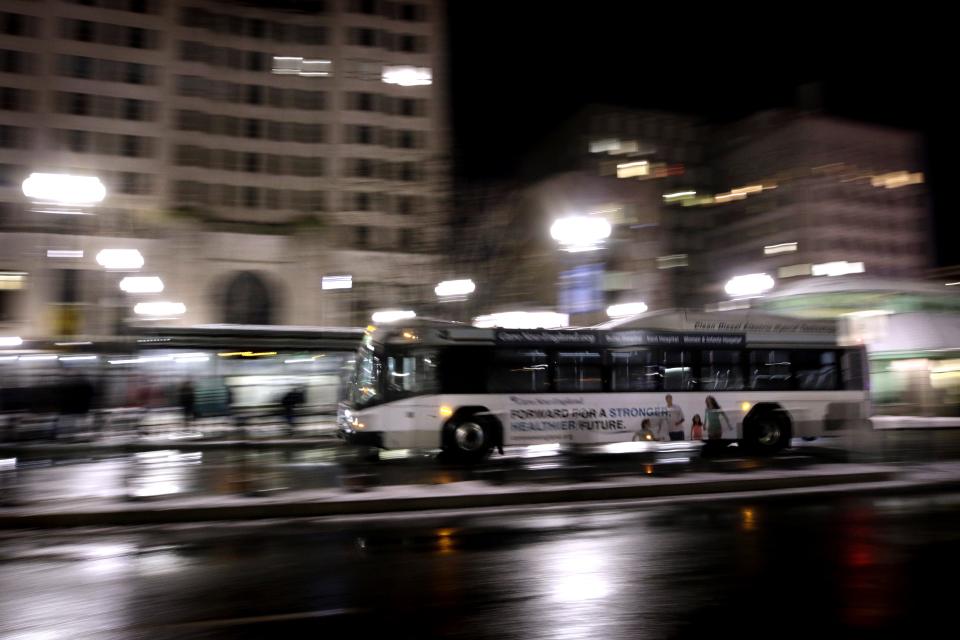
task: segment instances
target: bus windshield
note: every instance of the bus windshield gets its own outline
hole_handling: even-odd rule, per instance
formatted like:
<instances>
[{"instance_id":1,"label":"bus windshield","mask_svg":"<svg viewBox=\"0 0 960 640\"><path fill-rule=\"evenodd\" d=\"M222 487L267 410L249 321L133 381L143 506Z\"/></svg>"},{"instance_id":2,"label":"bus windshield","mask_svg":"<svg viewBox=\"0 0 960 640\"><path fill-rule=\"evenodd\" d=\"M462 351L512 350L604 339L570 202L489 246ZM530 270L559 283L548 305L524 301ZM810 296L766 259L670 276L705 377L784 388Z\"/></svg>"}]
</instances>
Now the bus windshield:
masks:
<instances>
[{"instance_id":1,"label":"bus windshield","mask_svg":"<svg viewBox=\"0 0 960 640\"><path fill-rule=\"evenodd\" d=\"M364 345L357 352L354 374L351 386L350 400L357 408L374 404L380 400L379 385L381 370L381 358L372 347Z\"/></svg>"}]
</instances>

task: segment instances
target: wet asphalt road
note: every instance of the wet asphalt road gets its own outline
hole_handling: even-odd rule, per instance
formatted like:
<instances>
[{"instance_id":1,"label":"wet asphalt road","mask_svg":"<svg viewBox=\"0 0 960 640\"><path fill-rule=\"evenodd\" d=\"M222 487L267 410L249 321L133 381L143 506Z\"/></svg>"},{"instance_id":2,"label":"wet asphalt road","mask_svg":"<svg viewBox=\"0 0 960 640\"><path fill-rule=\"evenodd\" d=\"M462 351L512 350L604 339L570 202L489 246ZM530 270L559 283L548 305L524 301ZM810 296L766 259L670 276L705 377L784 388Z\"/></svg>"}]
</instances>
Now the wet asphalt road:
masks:
<instances>
[{"instance_id":1,"label":"wet asphalt road","mask_svg":"<svg viewBox=\"0 0 960 640\"><path fill-rule=\"evenodd\" d=\"M878 498L848 497L795 501L754 500L620 510L536 510L524 515L448 515L425 519L336 522L307 521L61 532L4 532L0 538L0 638L26 640L73 638L490 638L845 637L950 637L957 595L953 583L960 570L960 493Z\"/></svg>"}]
</instances>

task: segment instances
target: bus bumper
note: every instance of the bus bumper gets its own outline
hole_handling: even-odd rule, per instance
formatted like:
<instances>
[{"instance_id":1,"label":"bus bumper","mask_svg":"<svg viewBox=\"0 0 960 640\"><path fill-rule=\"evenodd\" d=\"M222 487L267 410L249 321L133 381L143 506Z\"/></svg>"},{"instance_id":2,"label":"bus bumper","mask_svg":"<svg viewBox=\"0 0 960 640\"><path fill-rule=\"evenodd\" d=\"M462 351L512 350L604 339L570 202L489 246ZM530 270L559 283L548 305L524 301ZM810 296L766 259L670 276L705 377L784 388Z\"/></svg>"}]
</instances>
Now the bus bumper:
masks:
<instances>
[{"instance_id":1,"label":"bus bumper","mask_svg":"<svg viewBox=\"0 0 960 640\"><path fill-rule=\"evenodd\" d=\"M354 445L384 448L383 441L383 436L382 432L375 432L357 431L353 429L345 428L341 428L338 435L345 440L348 444Z\"/></svg>"}]
</instances>

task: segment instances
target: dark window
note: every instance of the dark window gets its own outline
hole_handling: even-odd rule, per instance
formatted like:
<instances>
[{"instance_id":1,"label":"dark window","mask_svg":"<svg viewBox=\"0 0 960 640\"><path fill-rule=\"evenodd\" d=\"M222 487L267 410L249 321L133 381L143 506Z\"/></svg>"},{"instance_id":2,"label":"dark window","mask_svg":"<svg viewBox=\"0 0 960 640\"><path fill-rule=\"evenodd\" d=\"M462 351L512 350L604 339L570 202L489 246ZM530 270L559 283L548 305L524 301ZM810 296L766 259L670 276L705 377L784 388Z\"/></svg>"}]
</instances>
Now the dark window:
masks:
<instances>
[{"instance_id":1,"label":"dark window","mask_svg":"<svg viewBox=\"0 0 960 640\"><path fill-rule=\"evenodd\" d=\"M258 105L263 103L264 92L263 87L256 85L246 85L246 102L249 104Z\"/></svg>"},{"instance_id":2,"label":"dark window","mask_svg":"<svg viewBox=\"0 0 960 640\"><path fill-rule=\"evenodd\" d=\"M248 119L246 122L246 137L251 138L261 138L261 121L254 119Z\"/></svg>"},{"instance_id":3,"label":"dark window","mask_svg":"<svg viewBox=\"0 0 960 640\"><path fill-rule=\"evenodd\" d=\"M444 349L440 357L440 378L444 393L484 393L487 388L487 376L488 368L485 364L490 360L491 352L483 347L450 347Z\"/></svg>"},{"instance_id":4,"label":"dark window","mask_svg":"<svg viewBox=\"0 0 960 640\"><path fill-rule=\"evenodd\" d=\"M28 73L30 69L30 57L26 54L22 52L13 50L0 50L0 71L11 73Z\"/></svg>"},{"instance_id":5,"label":"dark window","mask_svg":"<svg viewBox=\"0 0 960 640\"><path fill-rule=\"evenodd\" d=\"M369 211L370 209L371 201L370 194L363 192L357 192L356 195L356 209L362 211Z\"/></svg>"},{"instance_id":6,"label":"dark window","mask_svg":"<svg viewBox=\"0 0 960 640\"><path fill-rule=\"evenodd\" d=\"M128 172L123 172L121 175L121 179L120 192L127 194L138 194L138 185L137 174Z\"/></svg>"},{"instance_id":7,"label":"dark window","mask_svg":"<svg viewBox=\"0 0 960 640\"><path fill-rule=\"evenodd\" d=\"M124 99L124 118L130 120L140 120L144 119L144 110L142 101L134 99Z\"/></svg>"},{"instance_id":8,"label":"dark window","mask_svg":"<svg viewBox=\"0 0 960 640\"><path fill-rule=\"evenodd\" d=\"M247 52L247 60L246 69L252 71L263 71L265 68L265 55L259 52Z\"/></svg>"},{"instance_id":9,"label":"dark window","mask_svg":"<svg viewBox=\"0 0 960 640\"><path fill-rule=\"evenodd\" d=\"M554 391L559 392L593 392L602 390L602 358L600 352L558 352L557 356Z\"/></svg>"},{"instance_id":10,"label":"dark window","mask_svg":"<svg viewBox=\"0 0 960 640\"><path fill-rule=\"evenodd\" d=\"M3 13L3 33L14 36L20 36L25 34L25 23L24 16L14 13Z\"/></svg>"},{"instance_id":11,"label":"dark window","mask_svg":"<svg viewBox=\"0 0 960 640\"><path fill-rule=\"evenodd\" d=\"M676 391L691 390L695 387L695 380L692 367L692 355L691 351L664 350L660 357L663 379L663 389Z\"/></svg>"},{"instance_id":12,"label":"dark window","mask_svg":"<svg viewBox=\"0 0 960 640\"><path fill-rule=\"evenodd\" d=\"M398 208L398 212L402 215L409 215L413 213L414 205L414 200L413 196L399 196Z\"/></svg>"},{"instance_id":13,"label":"dark window","mask_svg":"<svg viewBox=\"0 0 960 640\"><path fill-rule=\"evenodd\" d=\"M248 208L255 208L259 206L259 189L255 187L251 187L244 187L243 194L244 206Z\"/></svg>"},{"instance_id":14,"label":"dark window","mask_svg":"<svg viewBox=\"0 0 960 640\"><path fill-rule=\"evenodd\" d=\"M356 142L360 144L373 144L373 128L365 125L360 125L355 128Z\"/></svg>"},{"instance_id":15,"label":"dark window","mask_svg":"<svg viewBox=\"0 0 960 640\"><path fill-rule=\"evenodd\" d=\"M256 38L261 38L265 37L266 29L266 25L264 21L259 19L251 19L247 21L247 28L249 36Z\"/></svg>"},{"instance_id":16,"label":"dark window","mask_svg":"<svg viewBox=\"0 0 960 640\"><path fill-rule=\"evenodd\" d=\"M795 377L798 390L834 390L838 388L838 382L836 360L836 353L832 350L799 350L793 352L793 362L795 369Z\"/></svg>"},{"instance_id":17,"label":"dark window","mask_svg":"<svg viewBox=\"0 0 960 640\"><path fill-rule=\"evenodd\" d=\"M247 172L256 173L260 171L260 158L259 154L255 153L246 153L244 163L246 173Z\"/></svg>"},{"instance_id":18,"label":"dark window","mask_svg":"<svg viewBox=\"0 0 960 640\"><path fill-rule=\"evenodd\" d=\"M405 99L400 99L400 115L407 116L415 116L417 111L415 99L403 98Z\"/></svg>"},{"instance_id":19,"label":"dark window","mask_svg":"<svg viewBox=\"0 0 960 640\"><path fill-rule=\"evenodd\" d=\"M506 393L545 392L549 391L549 361L546 353L538 350L524 350L499 349L494 350L490 374L488 380L488 390L492 393Z\"/></svg>"},{"instance_id":20,"label":"dark window","mask_svg":"<svg viewBox=\"0 0 960 640\"><path fill-rule=\"evenodd\" d=\"M137 63L127 63L125 71L125 82L131 84L144 84L146 80L146 68L144 65Z\"/></svg>"},{"instance_id":21,"label":"dark window","mask_svg":"<svg viewBox=\"0 0 960 640\"><path fill-rule=\"evenodd\" d=\"M94 38L94 23L87 21L78 20L80 21L73 21L73 39L86 42L92 42Z\"/></svg>"},{"instance_id":22,"label":"dark window","mask_svg":"<svg viewBox=\"0 0 960 640\"><path fill-rule=\"evenodd\" d=\"M412 251L414 247L414 239L413 230L406 228L400 230L399 247L401 251Z\"/></svg>"},{"instance_id":23,"label":"dark window","mask_svg":"<svg viewBox=\"0 0 960 640\"><path fill-rule=\"evenodd\" d=\"M89 147L89 136L87 131L72 130L68 132L68 147L70 151L81 153L86 152Z\"/></svg>"},{"instance_id":24,"label":"dark window","mask_svg":"<svg viewBox=\"0 0 960 640\"><path fill-rule=\"evenodd\" d=\"M782 350L754 350L749 353L749 371L748 388L755 390L787 390L792 388L791 364L789 352Z\"/></svg>"},{"instance_id":25,"label":"dark window","mask_svg":"<svg viewBox=\"0 0 960 640\"><path fill-rule=\"evenodd\" d=\"M631 350L627 351L614 351L608 352L608 359L611 391L654 391L659 389L661 375L653 351L647 350Z\"/></svg>"},{"instance_id":26,"label":"dark window","mask_svg":"<svg viewBox=\"0 0 960 640\"><path fill-rule=\"evenodd\" d=\"M75 303L79 302L79 270L71 269L62 269L60 273L57 302L64 303Z\"/></svg>"},{"instance_id":27,"label":"dark window","mask_svg":"<svg viewBox=\"0 0 960 640\"><path fill-rule=\"evenodd\" d=\"M88 94L77 93L73 93L68 96L70 96L69 112L74 115L89 115L90 109L90 102Z\"/></svg>"},{"instance_id":28,"label":"dark window","mask_svg":"<svg viewBox=\"0 0 960 640\"><path fill-rule=\"evenodd\" d=\"M134 48L146 48L147 44L147 33L144 29L132 27L127 30L127 46Z\"/></svg>"},{"instance_id":29,"label":"dark window","mask_svg":"<svg viewBox=\"0 0 960 640\"><path fill-rule=\"evenodd\" d=\"M739 390L743 389L743 369L742 352L730 350L706 350L701 352L700 375L699 381L701 389L707 391L716 391Z\"/></svg>"},{"instance_id":30,"label":"dark window","mask_svg":"<svg viewBox=\"0 0 960 640\"><path fill-rule=\"evenodd\" d=\"M355 227L355 245L359 248L363 248L367 247L368 241L369 231L368 227L364 226Z\"/></svg>"},{"instance_id":31,"label":"dark window","mask_svg":"<svg viewBox=\"0 0 960 640\"><path fill-rule=\"evenodd\" d=\"M354 167L354 177L373 177L374 171L374 166L372 161L368 159L356 159Z\"/></svg>"},{"instance_id":32,"label":"dark window","mask_svg":"<svg viewBox=\"0 0 960 640\"><path fill-rule=\"evenodd\" d=\"M139 157L142 152L140 140L137 136L124 135L126 136L122 136L121 151L121 155L129 157Z\"/></svg>"},{"instance_id":33,"label":"dark window","mask_svg":"<svg viewBox=\"0 0 960 640\"><path fill-rule=\"evenodd\" d=\"M356 104L355 109L362 111L371 111L375 110L375 106L374 95L370 93L356 93Z\"/></svg>"},{"instance_id":34,"label":"dark window","mask_svg":"<svg viewBox=\"0 0 960 640\"><path fill-rule=\"evenodd\" d=\"M399 146L402 148L413 148L416 146L415 139L415 134L411 131L404 130L399 132Z\"/></svg>"}]
</instances>

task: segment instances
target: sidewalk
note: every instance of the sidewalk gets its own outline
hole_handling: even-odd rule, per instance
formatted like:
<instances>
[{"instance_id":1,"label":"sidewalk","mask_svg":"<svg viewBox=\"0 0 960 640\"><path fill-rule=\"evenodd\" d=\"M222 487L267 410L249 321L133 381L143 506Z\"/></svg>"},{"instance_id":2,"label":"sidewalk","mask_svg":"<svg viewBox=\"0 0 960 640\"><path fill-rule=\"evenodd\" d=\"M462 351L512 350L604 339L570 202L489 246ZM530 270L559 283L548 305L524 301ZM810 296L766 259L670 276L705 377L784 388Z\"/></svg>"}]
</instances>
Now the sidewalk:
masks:
<instances>
[{"instance_id":1,"label":"sidewalk","mask_svg":"<svg viewBox=\"0 0 960 640\"><path fill-rule=\"evenodd\" d=\"M709 500L822 495L834 493L902 493L908 491L954 490L960 487L960 463L943 463L918 466L838 464L814 466L806 469L753 471L748 474L694 473L672 477L633 476L599 481L540 485L528 483L501 485L475 480L434 485L397 485L382 487L367 487L368 476L344 476L342 488L286 492L282 494L254 496L187 496L156 501L119 502L100 500L79 500L66 509L61 505L0 508L0 528L13 529L255 520L259 519L375 516L444 510L504 509L562 504L613 504L661 499L680 500Z\"/></svg>"},{"instance_id":2,"label":"sidewalk","mask_svg":"<svg viewBox=\"0 0 960 640\"><path fill-rule=\"evenodd\" d=\"M293 435L288 435L285 428L275 425L260 425L243 428L218 424L199 425L192 429L172 428L158 432L141 434L131 430L98 435L91 433L62 438L55 441L0 442L0 457L13 456L81 454L94 453L127 453L181 447L188 447L192 450L203 450L239 447L256 447L261 448L329 446L337 442L337 428L333 419L297 425Z\"/></svg>"}]
</instances>

